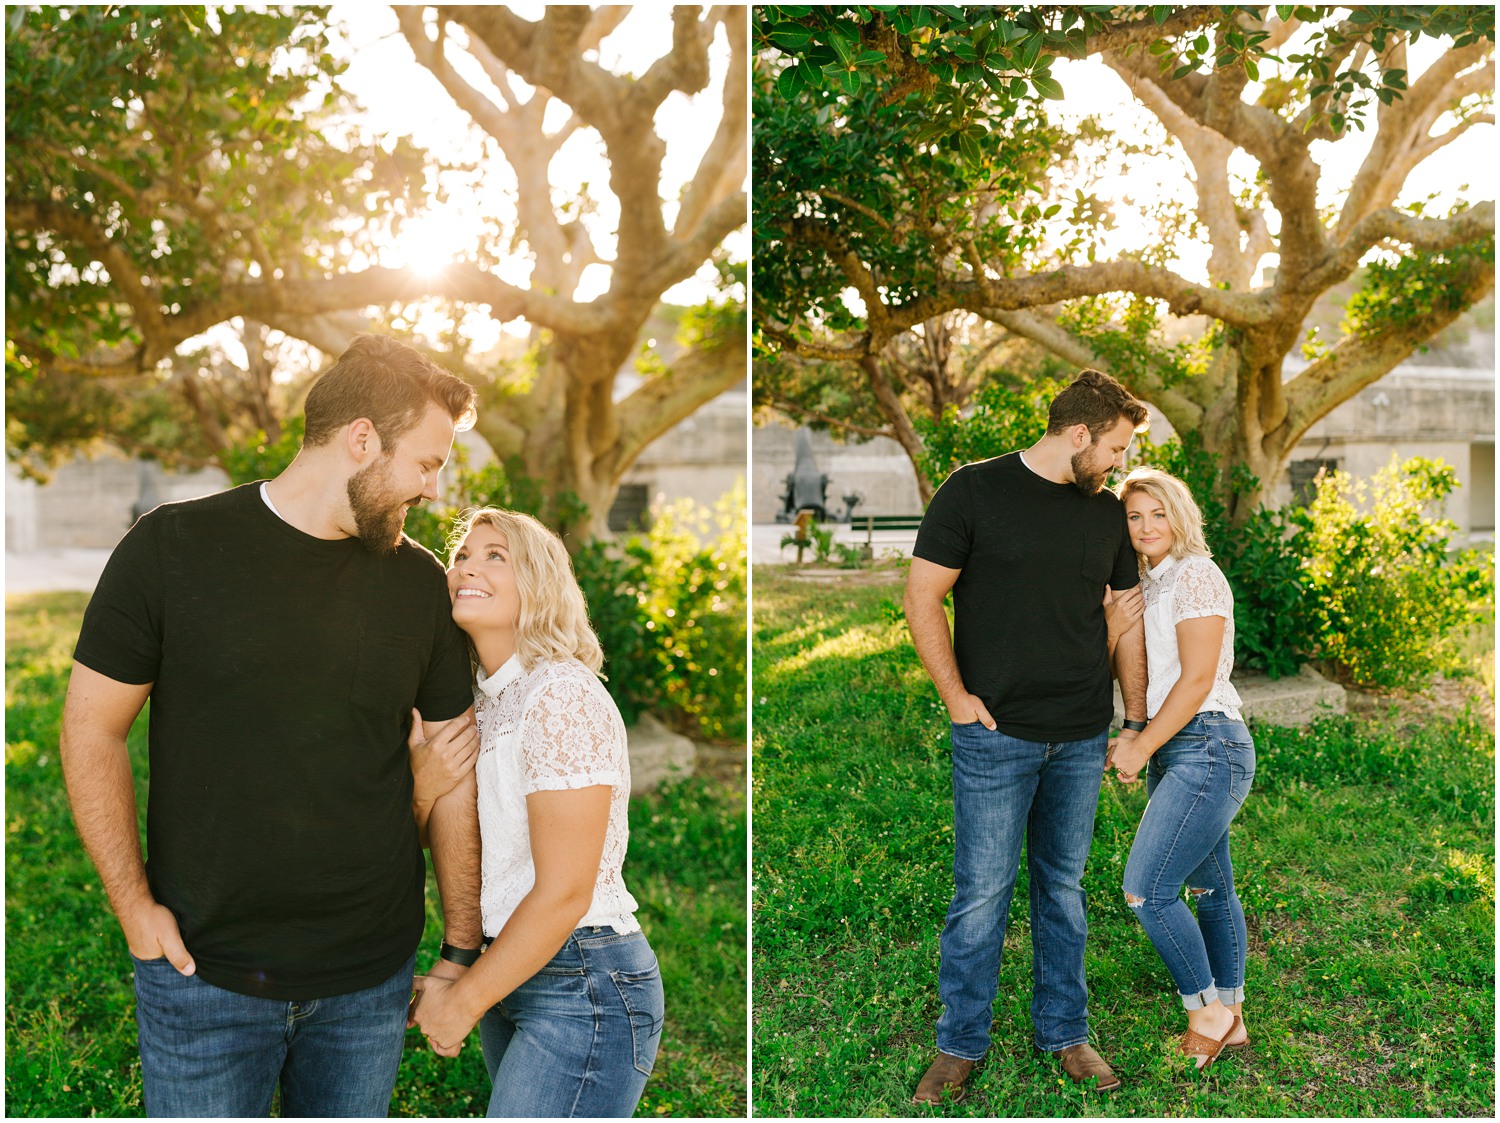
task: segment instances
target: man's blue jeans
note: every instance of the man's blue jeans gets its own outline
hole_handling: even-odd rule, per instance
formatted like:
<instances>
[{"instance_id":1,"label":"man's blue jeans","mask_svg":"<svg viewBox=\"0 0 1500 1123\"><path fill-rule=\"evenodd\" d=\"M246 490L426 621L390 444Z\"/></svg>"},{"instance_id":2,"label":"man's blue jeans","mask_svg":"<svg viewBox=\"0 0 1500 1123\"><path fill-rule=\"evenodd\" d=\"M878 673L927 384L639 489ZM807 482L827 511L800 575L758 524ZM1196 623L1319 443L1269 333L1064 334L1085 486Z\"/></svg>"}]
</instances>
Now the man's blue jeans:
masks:
<instances>
[{"instance_id":1,"label":"man's blue jeans","mask_svg":"<svg viewBox=\"0 0 1500 1123\"><path fill-rule=\"evenodd\" d=\"M955 892L941 940L939 993L945 1009L937 1024L937 1044L942 1053L977 1061L988 1048L1004 935L1025 837L1029 875L1034 978L1031 1008L1036 1045L1051 1052L1088 1040L1087 992L1084 969L1086 898L1081 882L1090 845L1107 746L1107 731L1080 741L1046 743L1021 740L975 723L952 726L955 857Z\"/></svg>"},{"instance_id":2,"label":"man's blue jeans","mask_svg":"<svg viewBox=\"0 0 1500 1123\"><path fill-rule=\"evenodd\" d=\"M285 1117L383 1117L387 1114L401 1056L416 955L386 981L371 988L339 996L291 1002L242 995L179 973L166 959L134 960L139 1038L146 1112L151 1117L267 1117L278 1081L282 1090L281 1114Z\"/></svg>"}]
</instances>

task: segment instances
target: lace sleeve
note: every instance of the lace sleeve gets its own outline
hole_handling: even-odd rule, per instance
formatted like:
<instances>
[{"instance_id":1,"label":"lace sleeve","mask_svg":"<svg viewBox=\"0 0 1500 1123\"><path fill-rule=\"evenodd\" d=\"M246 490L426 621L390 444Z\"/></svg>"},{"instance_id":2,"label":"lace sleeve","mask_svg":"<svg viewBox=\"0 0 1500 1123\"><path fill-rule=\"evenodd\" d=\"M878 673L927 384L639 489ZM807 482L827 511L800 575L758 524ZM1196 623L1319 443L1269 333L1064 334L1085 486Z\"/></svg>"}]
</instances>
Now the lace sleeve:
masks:
<instances>
[{"instance_id":1,"label":"lace sleeve","mask_svg":"<svg viewBox=\"0 0 1500 1123\"><path fill-rule=\"evenodd\" d=\"M625 751L617 730L618 719L611 700L603 690L593 690L585 679L569 677L553 677L541 684L526 701L519 729L522 769L522 787L525 794L545 790L577 789L597 785L617 786L624 781L620 758Z\"/></svg>"},{"instance_id":2,"label":"lace sleeve","mask_svg":"<svg viewBox=\"0 0 1500 1123\"><path fill-rule=\"evenodd\" d=\"M1233 620L1233 605L1232 594L1227 581L1217 566L1207 558L1194 557L1185 559L1176 578L1173 600L1173 626L1183 620L1216 615Z\"/></svg>"}]
</instances>

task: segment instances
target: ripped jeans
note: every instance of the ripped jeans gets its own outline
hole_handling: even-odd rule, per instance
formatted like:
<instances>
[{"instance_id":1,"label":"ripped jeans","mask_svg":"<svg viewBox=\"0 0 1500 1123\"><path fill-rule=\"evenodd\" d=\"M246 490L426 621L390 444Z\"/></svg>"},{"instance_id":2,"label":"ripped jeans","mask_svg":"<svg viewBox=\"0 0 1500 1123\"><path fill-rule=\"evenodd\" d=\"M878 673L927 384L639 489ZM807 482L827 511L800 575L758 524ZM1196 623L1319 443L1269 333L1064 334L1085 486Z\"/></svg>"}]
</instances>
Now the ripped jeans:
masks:
<instances>
[{"instance_id":1,"label":"ripped jeans","mask_svg":"<svg viewBox=\"0 0 1500 1123\"><path fill-rule=\"evenodd\" d=\"M1175 981L1185 1009L1200 1009L1217 999L1228 1005L1243 1001L1247 939L1243 909L1236 894L1229 850L1229 827L1250 789L1255 769L1254 747L1244 723L1217 712L1199 713L1149 759L1147 781L1150 799L1130 852L1124 878L1125 897ZM1186 884L1198 908L1196 920L1181 895Z\"/></svg>"}]
</instances>

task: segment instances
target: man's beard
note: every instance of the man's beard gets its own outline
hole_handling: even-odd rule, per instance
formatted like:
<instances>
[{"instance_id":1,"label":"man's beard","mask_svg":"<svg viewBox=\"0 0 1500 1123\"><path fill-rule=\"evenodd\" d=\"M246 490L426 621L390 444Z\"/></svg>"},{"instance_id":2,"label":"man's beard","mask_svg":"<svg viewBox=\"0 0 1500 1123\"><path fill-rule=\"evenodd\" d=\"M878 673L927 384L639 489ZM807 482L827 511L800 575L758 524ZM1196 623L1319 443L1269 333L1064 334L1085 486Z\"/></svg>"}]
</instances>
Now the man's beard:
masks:
<instances>
[{"instance_id":1,"label":"man's beard","mask_svg":"<svg viewBox=\"0 0 1500 1123\"><path fill-rule=\"evenodd\" d=\"M1074 454L1070 462L1075 486L1086 495L1093 496L1101 491L1114 465L1107 465L1102 468L1096 468L1091 465L1088 458L1094 446L1089 447Z\"/></svg>"},{"instance_id":2,"label":"man's beard","mask_svg":"<svg viewBox=\"0 0 1500 1123\"><path fill-rule=\"evenodd\" d=\"M400 543L406 510L405 500L393 500L388 485L388 456L383 455L375 462L355 473L347 483L347 494L355 520L357 536L366 549L376 554L393 554Z\"/></svg>"}]
</instances>

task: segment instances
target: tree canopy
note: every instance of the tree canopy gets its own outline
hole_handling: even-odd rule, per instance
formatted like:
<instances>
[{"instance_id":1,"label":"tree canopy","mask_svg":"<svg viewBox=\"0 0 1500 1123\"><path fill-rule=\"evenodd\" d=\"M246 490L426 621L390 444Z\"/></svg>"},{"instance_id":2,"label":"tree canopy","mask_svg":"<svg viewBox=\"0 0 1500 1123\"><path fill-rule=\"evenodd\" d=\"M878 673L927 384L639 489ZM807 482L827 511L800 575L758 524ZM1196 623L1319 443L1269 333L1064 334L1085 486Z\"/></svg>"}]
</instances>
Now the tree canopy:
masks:
<instances>
[{"instance_id":1,"label":"tree canopy","mask_svg":"<svg viewBox=\"0 0 1500 1123\"><path fill-rule=\"evenodd\" d=\"M675 7L661 54L607 69L600 47L629 16L630 8L551 7L535 21L491 6L394 9L404 42L484 143L476 177L509 175L515 188L478 223L467 259L431 271L385 262L400 225L445 207L445 162L362 119L338 83L347 65L327 9L120 8L13 8L7 20L7 450L13 457L75 447L103 434L148 455L217 454L275 411L253 372L190 352L218 324L241 329L252 368L284 338L335 356L359 329L410 330L413 306L441 302L454 325L439 337L413 338L480 391L480 431L499 457L583 501L600 529L619 479L647 444L744 376L744 277L722 244L744 222L746 27L732 8ZM464 315L526 323L533 349L524 361L473 352L458 324ZM657 135L656 116L670 97L717 99L720 120L710 138ZM555 172L583 143L601 154L608 178L577 193L557 189ZM640 386L615 401L615 374L637 354L652 316L676 332L642 360ZM664 191L663 162L671 145L703 152L683 188ZM662 293L696 275L714 292L698 309L661 309ZM609 270L602 294L580 292L582 274L594 264ZM519 259L527 264L525 281L502 267ZM716 64L725 72L718 95L709 90ZM225 374L253 392L225 392Z\"/></svg>"},{"instance_id":2,"label":"tree canopy","mask_svg":"<svg viewBox=\"0 0 1500 1123\"><path fill-rule=\"evenodd\" d=\"M1476 125L1493 124L1492 8L1124 7L935 8L757 8L755 85L755 326L761 348L859 365L910 328L958 308L979 315L1075 364L1107 370L1261 483L1233 497L1238 518L1254 508L1316 419L1388 371L1493 289L1493 201L1459 202L1443 215L1401 195L1411 171ZM1131 140L1058 127L1044 107L1067 101L1054 58L1102 60L1151 114L1196 200L1186 214L1160 210L1154 229L1127 249L1107 249L1113 206L1080 171L1079 149L1113 146L1129 168L1148 155ZM1288 365L1313 305L1330 289L1357 275L1362 279L1333 346L1310 342L1307 366ZM1322 183L1335 147L1364 153L1348 182ZM1193 277L1178 269L1179 251L1192 242L1208 245L1207 264ZM1439 48L1418 74L1408 63L1424 38Z\"/></svg>"}]
</instances>

